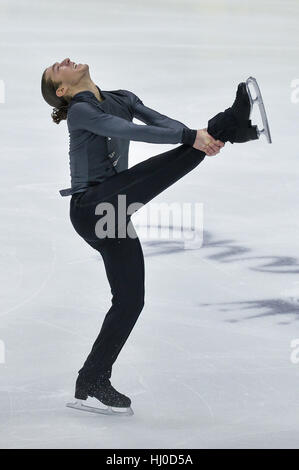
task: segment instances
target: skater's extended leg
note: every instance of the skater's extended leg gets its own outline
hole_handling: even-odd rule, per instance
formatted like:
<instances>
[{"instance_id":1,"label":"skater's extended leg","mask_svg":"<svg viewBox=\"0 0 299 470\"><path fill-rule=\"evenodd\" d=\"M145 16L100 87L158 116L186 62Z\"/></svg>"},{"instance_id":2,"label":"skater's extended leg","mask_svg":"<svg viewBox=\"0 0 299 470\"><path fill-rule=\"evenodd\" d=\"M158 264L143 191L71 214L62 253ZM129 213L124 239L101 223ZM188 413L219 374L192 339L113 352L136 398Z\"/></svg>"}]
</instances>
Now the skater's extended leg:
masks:
<instances>
[{"instance_id":1,"label":"skater's extended leg","mask_svg":"<svg viewBox=\"0 0 299 470\"><path fill-rule=\"evenodd\" d=\"M115 209L116 217L118 213L118 195L126 195L126 210L129 205L134 203L145 204L180 179L199 165L205 157L205 153L190 146L183 144L176 148L150 158L110 178L103 183L90 188L85 193L73 196L71 203L71 220L76 231L87 241L97 241L97 236L95 230L96 224L100 217L95 214L95 208L99 202L111 203Z\"/></svg>"}]
</instances>

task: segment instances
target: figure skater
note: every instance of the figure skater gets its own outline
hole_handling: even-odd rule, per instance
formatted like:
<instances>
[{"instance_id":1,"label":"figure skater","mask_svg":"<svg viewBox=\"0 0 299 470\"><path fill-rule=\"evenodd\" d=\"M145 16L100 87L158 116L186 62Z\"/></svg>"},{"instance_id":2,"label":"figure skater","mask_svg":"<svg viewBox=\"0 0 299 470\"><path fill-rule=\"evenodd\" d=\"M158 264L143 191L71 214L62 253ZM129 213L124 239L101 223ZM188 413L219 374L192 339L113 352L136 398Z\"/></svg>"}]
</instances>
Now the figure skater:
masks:
<instances>
[{"instance_id":1,"label":"figure skater","mask_svg":"<svg viewBox=\"0 0 299 470\"><path fill-rule=\"evenodd\" d=\"M67 405L78 409L108 414L133 414L130 398L116 391L110 383L112 367L131 332L144 306L144 259L141 244L132 224L131 215L142 206L150 201L200 164L206 156L216 156L228 140L232 143L258 139L261 131L249 121L252 103L247 84L243 82L239 84L233 105L211 119L206 128L193 129L146 106L137 95L130 91L122 89L107 91L102 90L92 81L88 64L77 64L68 58L47 67L42 74L41 87L42 96L49 105L54 108L51 114L53 120L57 125L63 120L67 120L70 142L69 150L71 181L71 187L60 191L61 196L70 196L70 220L75 230L91 247L99 252L103 260L112 295L111 306L106 315L100 331L87 358L78 373L75 388L75 402ZM128 169L128 153L130 140L164 144L181 144L175 148L149 158ZM98 208L101 203L109 204L114 210L116 231L106 234L102 227L107 226L107 218ZM94 397L107 407L93 407L83 404L90 397ZM125 199L121 221L119 215L120 205L119 195ZM147 125L138 125L132 122L134 117ZM132 203L135 209L128 213ZM122 235L125 226L126 236Z\"/></svg>"}]
</instances>

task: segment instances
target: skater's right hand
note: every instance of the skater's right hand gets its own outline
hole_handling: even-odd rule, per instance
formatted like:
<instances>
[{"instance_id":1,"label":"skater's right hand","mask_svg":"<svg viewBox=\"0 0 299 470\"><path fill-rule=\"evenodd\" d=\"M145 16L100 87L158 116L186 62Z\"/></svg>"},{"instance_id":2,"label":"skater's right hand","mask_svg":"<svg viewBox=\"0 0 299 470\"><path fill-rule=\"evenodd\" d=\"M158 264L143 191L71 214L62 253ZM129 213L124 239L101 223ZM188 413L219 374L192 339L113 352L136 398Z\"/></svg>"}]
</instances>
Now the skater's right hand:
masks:
<instances>
[{"instance_id":1,"label":"skater's right hand","mask_svg":"<svg viewBox=\"0 0 299 470\"><path fill-rule=\"evenodd\" d=\"M219 140L215 140L207 131L207 129L198 129L197 132L196 138L193 147L204 152L205 154L209 156L213 156L219 153L222 147L226 144Z\"/></svg>"}]
</instances>

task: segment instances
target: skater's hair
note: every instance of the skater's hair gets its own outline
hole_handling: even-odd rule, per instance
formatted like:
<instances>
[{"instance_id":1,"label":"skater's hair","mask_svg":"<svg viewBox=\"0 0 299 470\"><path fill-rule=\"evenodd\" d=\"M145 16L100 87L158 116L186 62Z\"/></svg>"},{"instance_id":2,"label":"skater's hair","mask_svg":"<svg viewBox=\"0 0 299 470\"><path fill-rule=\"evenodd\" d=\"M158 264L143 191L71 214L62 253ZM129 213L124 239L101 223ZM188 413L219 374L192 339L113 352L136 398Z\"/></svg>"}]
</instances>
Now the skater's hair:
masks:
<instances>
[{"instance_id":1,"label":"skater's hair","mask_svg":"<svg viewBox=\"0 0 299 470\"><path fill-rule=\"evenodd\" d=\"M59 97L56 95L56 91L61 84L61 82L55 82L50 78L46 79L46 69L43 73L41 81L41 92L44 99L48 104L54 108L51 114L52 119L54 123L59 124L61 120L66 120L67 116L68 109L68 105L71 98L66 96L67 97Z\"/></svg>"}]
</instances>

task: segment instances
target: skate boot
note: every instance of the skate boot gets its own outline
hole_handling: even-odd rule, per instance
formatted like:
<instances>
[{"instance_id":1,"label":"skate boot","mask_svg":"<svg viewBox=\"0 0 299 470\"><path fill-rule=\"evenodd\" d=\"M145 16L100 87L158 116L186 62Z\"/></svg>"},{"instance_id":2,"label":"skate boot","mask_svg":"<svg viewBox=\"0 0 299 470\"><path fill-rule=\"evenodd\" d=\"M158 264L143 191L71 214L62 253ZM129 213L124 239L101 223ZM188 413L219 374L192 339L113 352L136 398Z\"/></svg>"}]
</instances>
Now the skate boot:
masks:
<instances>
[{"instance_id":1,"label":"skate boot","mask_svg":"<svg viewBox=\"0 0 299 470\"><path fill-rule=\"evenodd\" d=\"M76 401L72 403L67 403L67 407L78 409L80 410L109 415L129 416L134 414L132 408L130 407L131 403L130 398L116 391L108 378L104 377L99 378L95 383L89 383L85 381L79 376L76 382L75 397ZM89 398L88 397L94 398L100 402L98 406L92 406L82 403ZM104 407L100 405L105 405Z\"/></svg>"},{"instance_id":2,"label":"skate boot","mask_svg":"<svg viewBox=\"0 0 299 470\"><path fill-rule=\"evenodd\" d=\"M255 79L250 76L246 81L239 84L238 87L235 100L232 106L224 111L219 113L208 122L208 133L213 137L224 142L228 141L231 143L242 143L258 139L263 132L266 135L268 142L271 143L270 133L266 114L259 88ZM258 102L264 126L264 130L259 130L257 125L252 125L250 118L252 111L254 102ZM252 83L258 96L253 98L249 89L249 84Z\"/></svg>"}]
</instances>

